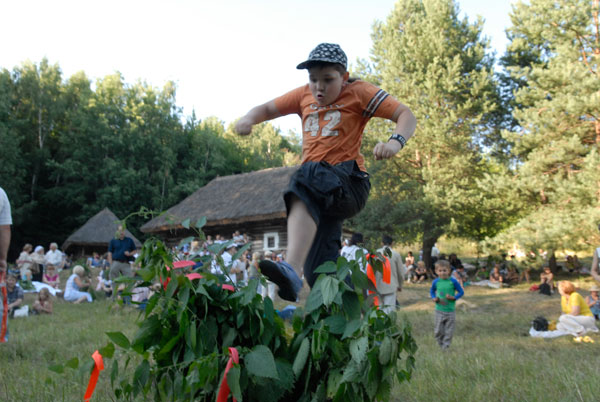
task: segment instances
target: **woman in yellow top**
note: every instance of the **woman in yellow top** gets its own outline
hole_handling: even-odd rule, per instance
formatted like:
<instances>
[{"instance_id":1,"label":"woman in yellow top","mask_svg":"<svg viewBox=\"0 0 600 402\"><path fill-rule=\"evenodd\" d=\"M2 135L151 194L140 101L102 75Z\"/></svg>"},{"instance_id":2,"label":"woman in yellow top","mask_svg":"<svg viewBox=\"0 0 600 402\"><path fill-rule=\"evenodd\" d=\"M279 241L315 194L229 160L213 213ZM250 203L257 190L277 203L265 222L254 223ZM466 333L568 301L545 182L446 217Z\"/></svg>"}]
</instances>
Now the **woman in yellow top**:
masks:
<instances>
[{"instance_id":1,"label":"woman in yellow top","mask_svg":"<svg viewBox=\"0 0 600 402\"><path fill-rule=\"evenodd\" d=\"M557 329L566 332L575 336L580 336L589 331L598 332L598 329L595 324L595 319L589 307L581 295L575 291L573 283L566 281L560 281L558 287L561 297L561 306L563 314L559 318L557 325Z\"/></svg>"}]
</instances>

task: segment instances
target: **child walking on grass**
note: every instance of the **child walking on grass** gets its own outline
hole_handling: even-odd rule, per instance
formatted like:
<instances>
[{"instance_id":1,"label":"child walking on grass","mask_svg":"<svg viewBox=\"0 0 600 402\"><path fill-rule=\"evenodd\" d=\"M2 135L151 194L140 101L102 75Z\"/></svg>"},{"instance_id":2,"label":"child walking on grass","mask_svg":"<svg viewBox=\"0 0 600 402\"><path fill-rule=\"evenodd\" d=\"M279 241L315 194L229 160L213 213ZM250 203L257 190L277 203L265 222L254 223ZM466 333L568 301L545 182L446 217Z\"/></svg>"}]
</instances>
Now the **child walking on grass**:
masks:
<instances>
[{"instance_id":1,"label":"child walking on grass","mask_svg":"<svg viewBox=\"0 0 600 402\"><path fill-rule=\"evenodd\" d=\"M435 271L438 276L433 282L430 291L430 295L435 304L435 323L434 334L439 346L443 349L449 348L452 340L455 324L455 303L464 293L460 283L454 278L450 276L450 265L448 261L444 260L440 260L435 263Z\"/></svg>"},{"instance_id":2,"label":"child walking on grass","mask_svg":"<svg viewBox=\"0 0 600 402\"><path fill-rule=\"evenodd\" d=\"M370 189L369 178L360 149L364 127L371 117L380 117L396 122L394 132L386 143L380 142L373 148L373 155L376 160L391 158L405 146L407 140L413 135L417 122L411 110L374 85L358 80L349 79L346 55L338 44L322 43L311 51L308 59L298 65L297 69L308 69L309 83L264 104L254 107L236 123L235 130L240 135L250 135L253 125L292 113L299 115L302 121L302 165L292 177L284 196L287 211L288 245L287 260L278 262L263 260L259 264L262 273L279 286L279 296L286 300L295 301L303 283L300 277L303 269L308 284L312 287L317 277L314 270L326 261L335 261L339 256L342 222L358 213L365 205Z\"/></svg>"}]
</instances>

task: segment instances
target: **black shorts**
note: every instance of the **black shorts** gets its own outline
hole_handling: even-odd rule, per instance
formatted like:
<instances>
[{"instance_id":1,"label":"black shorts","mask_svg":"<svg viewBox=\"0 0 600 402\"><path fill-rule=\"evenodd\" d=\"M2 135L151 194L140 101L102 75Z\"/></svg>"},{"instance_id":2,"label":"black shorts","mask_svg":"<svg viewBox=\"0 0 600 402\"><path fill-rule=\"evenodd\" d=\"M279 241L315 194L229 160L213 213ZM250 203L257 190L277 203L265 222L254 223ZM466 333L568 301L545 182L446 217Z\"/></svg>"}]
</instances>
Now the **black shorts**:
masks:
<instances>
[{"instance_id":1,"label":"black shorts","mask_svg":"<svg viewBox=\"0 0 600 402\"><path fill-rule=\"evenodd\" d=\"M341 247L342 226L343 220L355 215L363 209L367 201L370 189L369 174L361 171L355 161L348 161L335 165L331 165L326 162L306 162L292 175L288 188L283 194L288 214L293 194L305 203L309 212L317 225L317 232L304 267L304 274L308 284L312 287L318 275L314 275L314 270L326 261L337 261Z\"/></svg>"}]
</instances>

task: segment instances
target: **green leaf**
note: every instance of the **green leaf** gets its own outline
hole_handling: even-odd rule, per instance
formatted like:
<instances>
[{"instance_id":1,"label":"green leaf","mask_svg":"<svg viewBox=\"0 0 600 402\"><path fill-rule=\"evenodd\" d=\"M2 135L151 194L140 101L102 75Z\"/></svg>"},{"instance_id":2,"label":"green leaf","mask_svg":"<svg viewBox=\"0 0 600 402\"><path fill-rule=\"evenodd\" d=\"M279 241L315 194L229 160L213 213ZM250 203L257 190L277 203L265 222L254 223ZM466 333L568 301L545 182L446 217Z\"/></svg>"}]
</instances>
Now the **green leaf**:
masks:
<instances>
[{"instance_id":1,"label":"green leaf","mask_svg":"<svg viewBox=\"0 0 600 402\"><path fill-rule=\"evenodd\" d=\"M129 349L130 347L130 343L127 337L121 332L106 332L107 336L117 345L124 349Z\"/></svg>"},{"instance_id":2,"label":"green leaf","mask_svg":"<svg viewBox=\"0 0 600 402\"><path fill-rule=\"evenodd\" d=\"M342 295L342 307L344 311L347 315L350 320L361 319L361 310L359 301L358 296L355 292L351 291L345 291Z\"/></svg>"},{"instance_id":3,"label":"green leaf","mask_svg":"<svg viewBox=\"0 0 600 402\"><path fill-rule=\"evenodd\" d=\"M190 227L190 221L192 221L188 218L181 222L181 226L185 228L185 229L189 229Z\"/></svg>"},{"instance_id":4,"label":"green leaf","mask_svg":"<svg viewBox=\"0 0 600 402\"><path fill-rule=\"evenodd\" d=\"M337 392L343 380L343 376L340 370L332 370L329 375L327 379L327 398L332 399Z\"/></svg>"},{"instance_id":5,"label":"green leaf","mask_svg":"<svg viewBox=\"0 0 600 402\"><path fill-rule=\"evenodd\" d=\"M365 273L364 273L358 269L354 269L352 272L352 282L355 286L356 288L361 289L365 289L368 285L369 281Z\"/></svg>"},{"instance_id":6,"label":"green leaf","mask_svg":"<svg viewBox=\"0 0 600 402\"><path fill-rule=\"evenodd\" d=\"M49 370L59 374L63 374L64 372L64 366L61 364L57 364L49 366Z\"/></svg>"},{"instance_id":7,"label":"green leaf","mask_svg":"<svg viewBox=\"0 0 600 402\"><path fill-rule=\"evenodd\" d=\"M327 317L324 321L329 328L329 331L334 334L343 334L345 330L346 326L346 320L343 315L339 314Z\"/></svg>"},{"instance_id":8,"label":"green leaf","mask_svg":"<svg viewBox=\"0 0 600 402\"><path fill-rule=\"evenodd\" d=\"M114 344L110 342L108 342L106 346L100 349L99 348L99 353L105 358L109 358L109 359L113 357L115 349Z\"/></svg>"},{"instance_id":9,"label":"green leaf","mask_svg":"<svg viewBox=\"0 0 600 402\"><path fill-rule=\"evenodd\" d=\"M269 348L263 345L256 345L244 358L245 366L249 374L258 377L262 377L278 379L277 371L273 355Z\"/></svg>"},{"instance_id":10,"label":"green leaf","mask_svg":"<svg viewBox=\"0 0 600 402\"><path fill-rule=\"evenodd\" d=\"M310 340L306 336L302 341L302 342L294 360L292 368L294 374L297 379L300 375L307 361L310 350Z\"/></svg>"},{"instance_id":11,"label":"green leaf","mask_svg":"<svg viewBox=\"0 0 600 402\"><path fill-rule=\"evenodd\" d=\"M154 279L155 275L155 274L154 270L146 268L142 268L135 273L141 277L143 281L148 282L152 281Z\"/></svg>"},{"instance_id":12,"label":"green leaf","mask_svg":"<svg viewBox=\"0 0 600 402\"><path fill-rule=\"evenodd\" d=\"M320 287L315 287L311 290L307 299L305 309L306 313L309 313L317 309L323 305L323 298Z\"/></svg>"},{"instance_id":13,"label":"green leaf","mask_svg":"<svg viewBox=\"0 0 600 402\"><path fill-rule=\"evenodd\" d=\"M368 338L365 336L358 339L355 339L350 342L350 353L354 361L359 364L365 360L368 349Z\"/></svg>"},{"instance_id":14,"label":"green leaf","mask_svg":"<svg viewBox=\"0 0 600 402\"><path fill-rule=\"evenodd\" d=\"M65 367L67 367L73 369L77 369L79 366L79 361L77 357L74 357L65 363Z\"/></svg>"},{"instance_id":15,"label":"green leaf","mask_svg":"<svg viewBox=\"0 0 600 402\"><path fill-rule=\"evenodd\" d=\"M118 361L115 359L113 362L111 370L110 378L111 382L111 387L115 388L114 387L115 380L118 378Z\"/></svg>"},{"instance_id":16,"label":"green leaf","mask_svg":"<svg viewBox=\"0 0 600 402\"><path fill-rule=\"evenodd\" d=\"M180 334L177 335L172 338L162 347L158 353L159 356L163 357L173 349L173 348L178 342L181 336Z\"/></svg>"},{"instance_id":17,"label":"green leaf","mask_svg":"<svg viewBox=\"0 0 600 402\"><path fill-rule=\"evenodd\" d=\"M133 392L135 396L144 388L147 382L149 377L150 367L148 360L144 359L136 369L134 373L133 382Z\"/></svg>"},{"instance_id":18,"label":"green leaf","mask_svg":"<svg viewBox=\"0 0 600 402\"><path fill-rule=\"evenodd\" d=\"M332 276L327 276L322 279L321 289L322 293L323 304L328 307L334 300L338 291L339 287L339 280Z\"/></svg>"},{"instance_id":19,"label":"green leaf","mask_svg":"<svg viewBox=\"0 0 600 402\"><path fill-rule=\"evenodd\" d=\"M333 273L337 271L337 267L335 263L331 261L327 261L316 269L314 272L317 273L325 273L325 274L329 273Z\"/></svg>"},{"instance_id":20,"label":"green leaf","mask_svg":"<svg viewBox=\"0 0 600 402\"><path fill-rule=\"evenodd\" d=\"M274 321L274 308L272 300L268 297L266 297L263 301L264 315L268 322L273 323Z\"/></svg>"},{"instance_id":21,"label":"green leaf","mask_svg":"<svg viewBox=\"0 0 600 402\"><path fill-rule=\"evenodd\" d=\"M206 225L207 219L204 215L203 217L196 221L195 226L198 229L200 229Z\"/></svg>"},{"instance_id":22,"label":"green leaf","mask_svg":"<svg viewBox=\"0 0 600 402\"><path fill-rule=\"evenodd\" d=\"M235 366L228 371L227 376L227 383L234 398L241 401L242 399L242 393L240 385L240 368Z\"/></svg>"},{"instance_id":23,"label":"green leaf","mask_svg":"<svg viewBox=\"0 0 600 402\"><path fill-rule=\"evenodd\" d=\"M352 336L356 330L360 328L362 321L361 319L354 319L356 320L349 321L346 325L346 327L342 337L342 339L345 339Z\"/></svg>"},{"instance_id":24,"label":"green leaf","mask_svg":"<svg viewBox=\"0 0 600 402\"><path fill-rule=\"evenodd\" d=\"M178 296L177 315L177 321L181 321L181 317L183 313L187 308L187 306L190 294L190 289L189 285L185 285L183 289L179 292Z\"/></svg>"}]
</instances>

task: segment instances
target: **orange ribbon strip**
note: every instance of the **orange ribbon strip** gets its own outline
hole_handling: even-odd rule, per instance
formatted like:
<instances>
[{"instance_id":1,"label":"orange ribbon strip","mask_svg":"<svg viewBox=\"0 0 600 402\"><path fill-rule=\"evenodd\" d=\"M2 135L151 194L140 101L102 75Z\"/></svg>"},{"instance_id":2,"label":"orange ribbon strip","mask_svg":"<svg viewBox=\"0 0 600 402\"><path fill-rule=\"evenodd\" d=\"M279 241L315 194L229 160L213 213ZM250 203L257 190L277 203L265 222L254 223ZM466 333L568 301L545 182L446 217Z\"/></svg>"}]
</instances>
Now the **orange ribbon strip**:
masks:
<instances>
[{"instance_id":1,"label":"orange ribbon strip","mask_svg":"<svg viewBox=\"0 0 600 402\"><path fill-rule=\"evenodd\" d=\"M227 383L227 374L232 367L234 363L239 365L239 355L237 349L233 348L234 347L229 347L229 351L230 357L226 366L225 370L217 398L217 402L227 402L228 397L230 393L230 389ZM233 402L237 402L235 398L232 398Z\"/></svg>"},{"instance_id":2,"label":"orange ribbon strip","mask_svg":"<svg viewBox=\"0 0 600 402\"><path fill-rule=\"evenodd\" d=\"M8 313L8 308L7 291L5 281L5 272L0 270L0 291L2 295L2 303L3 309L1 322L0 327L0 343L6 342L7 323Z\"/></svg>"},{"instance_id":3,"label":"orange ribbon strip","mask_svg":"<svg viewBox=\"0 0 600 402\"><path fill-rule=\"evenodd\" d=\"M100 371L104 369L102 356L97 350L93 353L92 357L95 363L84 397L84 402L89 402L94 392L98 379Z\"/></svg>"},{"instance_id":4,"label":"orange ribbon strip","mask_svg":"<svg viewBox=\"0 0 600 402\"><path fill-rule=\"evenodd\" d=\"M383 257L385 261L382 261L383 265L383 277L382 279L384 283L390 284L391 280L391 263L387 257ZM374 270L369 262L367 265L367 277L373 284L375 286L377 285ZM379 297L375 296L373 301L375 306L379 307L380 305ZM372 258L378 258L374 255L369 254L367 257L367 261ZM371 294L375 292L369 290L367 294Z\"/></svg>"}]
</instances>

